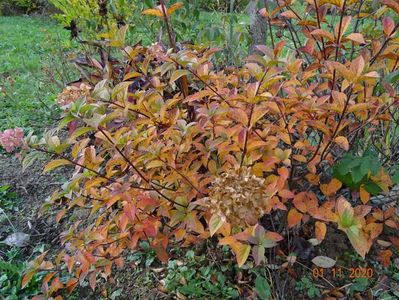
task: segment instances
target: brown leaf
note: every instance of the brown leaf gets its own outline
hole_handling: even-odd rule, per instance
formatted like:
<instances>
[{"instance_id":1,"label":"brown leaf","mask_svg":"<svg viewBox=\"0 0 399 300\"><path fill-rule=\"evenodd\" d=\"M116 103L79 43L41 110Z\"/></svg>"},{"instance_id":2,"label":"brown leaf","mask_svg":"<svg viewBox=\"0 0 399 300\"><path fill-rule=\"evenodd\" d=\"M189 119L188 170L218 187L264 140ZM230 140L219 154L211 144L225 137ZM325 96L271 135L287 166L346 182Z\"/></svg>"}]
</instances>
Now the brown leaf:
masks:
<instances>
[{"instance_id":1,"label":"brown leaf","mask_svg":"<svg viewBox=\"0 0 399 300\"><path fill-rule=\"evenodd\" d=\"M392 251L388 249L389 250L381 250L377 258L380 263L385 267L388 268L391 262L391 258L393 254Z\"/></svg>"}]
</instances>

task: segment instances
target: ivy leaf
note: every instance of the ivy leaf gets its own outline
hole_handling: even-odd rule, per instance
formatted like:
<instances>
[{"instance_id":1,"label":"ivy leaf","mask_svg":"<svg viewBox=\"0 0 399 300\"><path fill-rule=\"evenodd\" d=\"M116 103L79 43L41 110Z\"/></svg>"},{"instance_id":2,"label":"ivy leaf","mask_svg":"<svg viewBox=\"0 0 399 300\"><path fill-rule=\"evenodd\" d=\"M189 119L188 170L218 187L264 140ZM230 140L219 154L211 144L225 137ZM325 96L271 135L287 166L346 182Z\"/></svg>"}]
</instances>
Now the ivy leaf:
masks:
<instances>
[{"instance_id":1,"label":"ivy leaf","mask_svg":"<svg viewBox=\"0 0 399 300\"><path fill-rule=\"evenodd\" d=\"M271 296L271 289L269 284L267 280L263 276L259 276L259 274L255 280L255 287L257 294L258 295L260 299L269 299Z\"/></svg>"},{"instance_id":2,"label":"ivy leaf","mask_svg":"<svg viewBox=\"0 0 399 300\"><path fill-rule=\"evenodd\" d=\"M351 174L352 179L354 183L360 183L365 176L362 171L361 166L356 166L358 167L353 168Z\"/></svg>"},{"instance_id":3,"label":"ivy leaf","mask_svg":"<svg viewBox=\"0 0 399 300\"><path fill-rule=\"evenodd\" d=\"M377 195L382 192L382 190L380 186L379 187L376 183L369 181L371 182L367 182L363 185L365 190L371 194L373 195Z\"/></svg>"},{"instance_id":4,"label":"ivy leaf","mask_svg":"<svg viewBox=\"0 0 399 300\"><path fill-rule=\"evenodd\" d=\"M399 167L397 167L394 173L391 178L392 178L392 182L395 184L399 184Z\"/></svg>"}]
</instances>

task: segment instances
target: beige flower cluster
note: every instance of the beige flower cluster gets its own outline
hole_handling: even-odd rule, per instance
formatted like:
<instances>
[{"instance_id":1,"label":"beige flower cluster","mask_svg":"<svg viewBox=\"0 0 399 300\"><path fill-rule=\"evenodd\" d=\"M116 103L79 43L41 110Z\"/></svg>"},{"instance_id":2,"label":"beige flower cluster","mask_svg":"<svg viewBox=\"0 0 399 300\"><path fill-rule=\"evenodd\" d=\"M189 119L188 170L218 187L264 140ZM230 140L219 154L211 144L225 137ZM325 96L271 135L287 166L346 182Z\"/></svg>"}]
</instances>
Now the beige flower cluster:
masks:
<instances>
[{"instance_id":1,"label":"beige flower cluster","mask_svg":"<svg viewBox=\"0 0 399 300\"><path fill-rule=\"evenodd\" d=\"M90 86L84 83L82 83L78 86L67 86L62 92L57 95L57 102L61 109L66 110L67 110L71 103L72 103L81 98L85 97L90 96L90 92L91 88Z\"/></svg>"},{"instance_id":2,"label":"beige flower cluster","mask_svg":"<svg viewBox=\"0 0 399 300\"><path fill-rule=\"evenodd\" d=\"M210 204L210 209L213 214L217 214L226 219L226 221L233 225L244 227L250 225L254 225L258 222L259 218L263 216L266 210L266 203L271 198L265 187L265 179L257 177L251 173L250 168L243 168L240 173L233 170L223 174L216 178L211 188L208 199Z\"/></svg>"}]
</instances>

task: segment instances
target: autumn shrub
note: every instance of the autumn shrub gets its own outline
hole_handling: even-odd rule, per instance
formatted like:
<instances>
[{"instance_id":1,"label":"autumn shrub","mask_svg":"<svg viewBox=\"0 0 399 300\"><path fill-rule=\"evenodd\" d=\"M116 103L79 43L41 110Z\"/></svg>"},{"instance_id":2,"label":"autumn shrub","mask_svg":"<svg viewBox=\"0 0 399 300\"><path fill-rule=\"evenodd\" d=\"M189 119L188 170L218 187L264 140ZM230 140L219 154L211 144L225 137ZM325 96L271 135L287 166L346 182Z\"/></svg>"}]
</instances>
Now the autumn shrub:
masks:
<instances>
[{"instance_id":1,"label":"autumn shrub","mask_svg":"<svg viewBox=\"0 0 399 300\"><path fill-rule=\"evenodd\" d=\"M31 13L39 11L42 11L48 8L48 2L45 0L0 0L0 15L10 15L26 13Z\"/></svg>"},{"instance_id":2,"label":"autumn shrub","mask_svg":"<svg viewBox=\"0 0 399 300\"><path fill-rule=\"evenodd\" d=\"M97 35L108 31L116 27L129 23L128 21L134 16L137 17L137 4L140 1L132 0L119 0L115 1L99 0L48 0L59 12L53 17L66 27L65 28L71 31L71 37L76 38L81 34L83 38L91 40L98 37Z\"/></svg>"},{"instance_id":3,"label":"autumn shrub","mask_svg":"<svg viewBox=\"0 0 399 300\"><path fill-rule=\"evenodd\" d=\"M85 63L85 77L73 88L68 88L58 97L65 113L58 129L68 126L69 136L63 139L54 131L48 133L40 140L31 135L26 140L33 152L46 153L54 159L45 166L44 173L67 164L75 169L71 180L49 198L43 209L57 211L56 220L60 221L74 210L91 210L90 218L73 223L60 237L63 249L52 262L41 256L31 263L31 270L24 276L23 285L39 270L49 270L43 282L43 295L56 296L65 288L69 293L86 279L94 290L99 279L110 279L114 267L124 267L124 254L136 250L139 241L147 241L161 262L168 261L168 250L175 247L187 247L215 236L220 245L229 245L241 268L249 259L256 265L264 264L276 255L280 257L278 268L283 270L296 261L292 251L292 232L305 226L312 229L310 242L317 247L322 247L327 230L338 229L347 237L356 252L364 258L382 232L398 243L393 233L399 229L399 219L395 209L379 206L370 201L370 194L389 190L398 180L386 165L360 162L352 158L341 166L337 163L351 155L356 157L369 155L359 145L367 136L392 125L391 110L397 108L399 103L396 87L386 78L399 67L397 37L399 3L391 0L381 2L378 15L364 13L363 1L308 1L304 12L297 12L288 1L280 1L278 9L260 11L273 34L273 27L284 31L293 39L273 40L272 46L258 45L257 53L248 57L242 67L216 67L211 58L219 49L196 46L176 47L168 18L179 6L166 7L158 6L143 13L163 19L170 35L170 49L159 43L149 47L124 45L125 26L110 35L105 41L109 47L119 48L125 58L117 60L102 52L100 58L90 57ZM361 31L369 19L376 24L371 31ZM351 185L347 175L357 184Z\"/></svg>"}]
</instances>

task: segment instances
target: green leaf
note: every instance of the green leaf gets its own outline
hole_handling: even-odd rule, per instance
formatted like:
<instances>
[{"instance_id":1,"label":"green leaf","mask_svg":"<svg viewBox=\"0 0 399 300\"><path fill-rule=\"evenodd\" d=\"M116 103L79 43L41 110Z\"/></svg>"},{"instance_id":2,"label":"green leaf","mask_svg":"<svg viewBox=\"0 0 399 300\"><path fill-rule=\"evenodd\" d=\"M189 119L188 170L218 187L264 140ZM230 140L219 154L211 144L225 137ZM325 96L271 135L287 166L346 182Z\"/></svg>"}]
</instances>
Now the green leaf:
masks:
<instances>
[{"instance_id":1,"label":"green leaf","mask_svg":"<svg viewBox=\"0 0 399 300\"><path fill-rule=\"evenodd\" d=\"M371 162L369 158L365 158L360 166L360 171L362 175L363 173L363 176L368 175L369 171L371 172Z\"/></svg>"},{"instance_id":2,"label":"green leaf","mask_svg":"<svg viewBox=\"0 0 399 300\"><path fill-rule=\"evenodd\" d=\"M365 176L362 172L360 166L358 166L353 169L352 170L351 174L353 182L356 183L360 183Z\"/></svg>"},{"instance_id":3,"label":"green leaf","mask_svg":"<svg viewBox=\"0 0 399 300\"><path fill-rule=\"evenodd\" d=\"M260 299L269 299L271 296L271 289L269 284L267 280L262 276L257 276L256 280L255 281L255 288L258 295Z\"/></svg>"},{"instance_id":4,"label":"green leaf","mask_svg":"<svg viewBox=\"0 0 399 300\"><path fill-rule=\"evenodd\" d=\"M378 157L376 157L370 160L370 167L371 175L375 176L379 172L382 167L378 159Z\"/></svg>"},{"instance_id":5,"label":"green leaf","mask_svg":"<svg viewBox=\"0 0 399 300\"><path fill-rule=\"evenodd\" d=\"M370 181L364 184L364 187L366 191L373 195L377 195L382 192L382 189L375 183Z\"/></svg>"},{"instance_id":6,"label":"green leaf","mask_svg":"<svg viewBox=\"0 0 399 300\"><path fill-rule=\"evenodd\" d=\"M96 129L92 127L83 127L76 129L69 138L73 140L80 136L91 131L93 131Z\"/></svg>"},{"instance_id":7,"label":"green leaf","mask_svg":"<svg viewBox=\"0 0 399 300\"><path fill-rule=\"evenodd\" d=\"M392 178L391 178L393 183L395 184L399 184L399 167L396 167L396 169L392 176Z\"/></svg>"}]
</instances>

